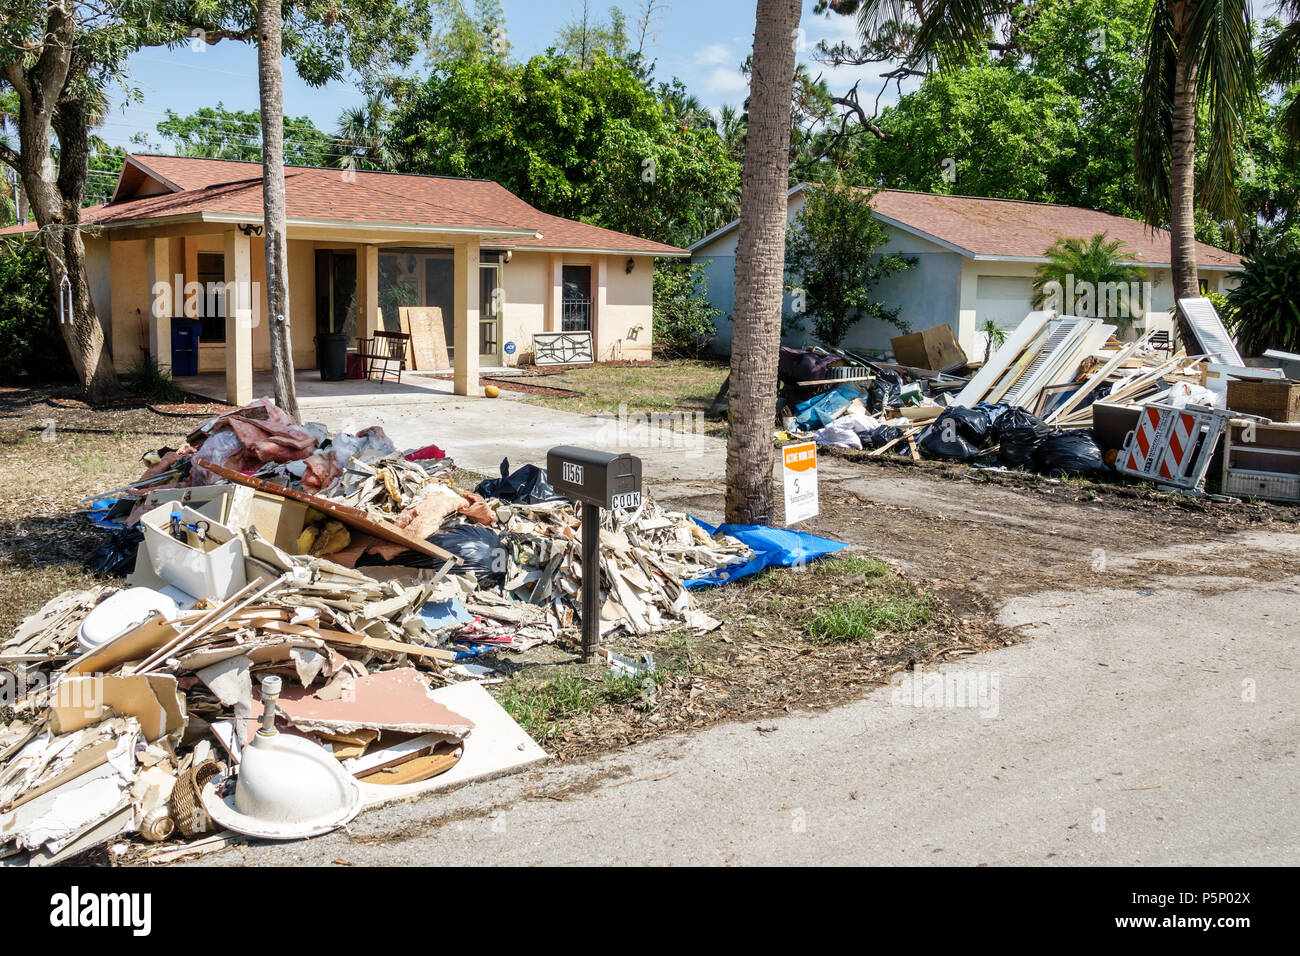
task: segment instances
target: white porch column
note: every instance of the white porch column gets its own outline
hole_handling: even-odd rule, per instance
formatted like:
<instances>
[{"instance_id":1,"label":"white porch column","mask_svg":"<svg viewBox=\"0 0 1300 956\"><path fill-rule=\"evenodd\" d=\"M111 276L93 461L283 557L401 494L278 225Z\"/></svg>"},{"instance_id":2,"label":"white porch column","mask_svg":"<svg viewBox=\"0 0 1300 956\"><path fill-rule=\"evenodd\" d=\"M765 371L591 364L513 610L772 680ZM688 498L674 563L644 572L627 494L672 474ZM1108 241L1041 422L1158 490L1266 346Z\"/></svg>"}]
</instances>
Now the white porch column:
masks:
<instances>
[{"instance_id":1,"label":"white porch column","mask_svg":"<svg viewBox=\"0 0 1300 956\"><path fill-rule=\"evenodd\" d=\"M979 268L977 263L963 257L957 279L957 306L955 320L955 329L957 341L961 347L972 360L983 351L983 343L977 335L977 292ZM984 355L984 360L990 356Z\"/></svg>"},{"instance_id":2,"label":"white porch column","mask_svg":"<svg viewBox=\"0 0 1300 956\"><path fill-rule=\"evenodd\" d=\"M172 363L171 348L171 323L174 307L174 293L169 240L165 238L145 239L147 275L150 293L149 341L150 355L160 368L169 371Z\"/></svg>"},{"instance_id":3,"label":"white porch column","mask_svg":"<svg viewBox=\"0 0 1300 956\"><path fill-rule=\"evenodd\" d=\"M235 229L224 234L224 280L226 287L226 396L229 403L242 406L253 401L253 356L252 333L254 322L254 304L259 298L253 293L251 275L251 247L250 238Z\"/></svg>"},{"instance_id":4,"label":"white porch column","mask_svg":"<svg viewBox=\"0 0 1300 956\"><path fill-rule=\"evenodd\" d=\"M454 392L459 395L477 394L479 387L479 299L480 283L479 274L480 252L479 242L476 237L454 245L454 297L453 301L454 337Z\"/></svg>"},{"instance_id":5,"label":"white porch column","mask_svg":"<svg viewBox=\"0 0 1300 956\"><path fill-rule=\"evenodd\" d=\"M544 330L548 332L560 331L562 326L563 294L563 255L559 253L550 253L548 261L549 279L548 291L545 306L545 321Z\"/></svg>"},{"instance_id":6,"label":"white porch column","mask_svg":"<svg viewBox=\"0 0 1300 956\"><path fill-rule=\"evenodd\" d=\"M592 353L594 361L600 361L600 349L601 325L606 310L608 285L607 278L607 270L608 256L601 255L596 257L593 266L592 312L591 319L592 343Z\"/></svg>"},{"instance_id":7,"label":"white porch column","mask_svg":"<svg viewBox=\"0 0 1300 956\"><path fill-rule=\"evenodd\" d=\"M358 336L372 337L376 331L382 330L384 326L380 310L379 295L378 245L362 245L358 251Z\"/></svg>"}]
</instances>

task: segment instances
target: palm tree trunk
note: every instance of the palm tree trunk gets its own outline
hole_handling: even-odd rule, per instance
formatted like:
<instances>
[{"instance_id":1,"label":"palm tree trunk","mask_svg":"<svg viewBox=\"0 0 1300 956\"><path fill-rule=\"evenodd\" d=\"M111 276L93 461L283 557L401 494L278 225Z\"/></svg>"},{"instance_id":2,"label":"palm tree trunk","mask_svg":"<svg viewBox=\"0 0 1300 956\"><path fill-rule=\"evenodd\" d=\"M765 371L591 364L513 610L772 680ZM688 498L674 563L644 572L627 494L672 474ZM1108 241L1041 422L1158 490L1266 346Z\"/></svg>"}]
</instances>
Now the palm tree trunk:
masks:
<instances>
[{"instance_id":1,"label":"palm tree trunk","mask_svg":"<svg viewBox=\"0 0 1300 956\"><path fill-rule=\"evenodd\" d=\"M263 136L263 181L267 311L275 402L295 420L299 418L293 365L287 272L287 248L284 169L281 6L278 0L259 0L257 22L259 38L258 55L261 120Z\"/></svg>"},{"instance_id":2,"label":"palm tree trunk","mask_svg":"<svg viewBox=\"0 0 1300 956\"><path fill-rule=\"evenodd\" d=\"M735 523L770 523L773 513L773 432L781 322L789 166L790 117L796 57L795 43L801 12L800 0L758 0L751 76L749 121L742 177L741 215L735 270L736 299L733 320L727 473L726 520Z\"/></svg>"},{"instance_id":3,"label":"palm tree trunk","mask_svg":"<svg viewBox=\"0 0 1300 956\"><path fill-rule=\"evenodd\" d=\"M1189 66L1187 45L1180 34L1178 43L1179 59L1176 69L1172 115L1170 198L1171 264L1174 300L1200 296L1196 259L1194 205L1194 171L1197 109L1197 66L1193 61ZM1178 333L1185 347L1195 341L1190 329L1175 308Z\"/></svg>"}]
</instances>

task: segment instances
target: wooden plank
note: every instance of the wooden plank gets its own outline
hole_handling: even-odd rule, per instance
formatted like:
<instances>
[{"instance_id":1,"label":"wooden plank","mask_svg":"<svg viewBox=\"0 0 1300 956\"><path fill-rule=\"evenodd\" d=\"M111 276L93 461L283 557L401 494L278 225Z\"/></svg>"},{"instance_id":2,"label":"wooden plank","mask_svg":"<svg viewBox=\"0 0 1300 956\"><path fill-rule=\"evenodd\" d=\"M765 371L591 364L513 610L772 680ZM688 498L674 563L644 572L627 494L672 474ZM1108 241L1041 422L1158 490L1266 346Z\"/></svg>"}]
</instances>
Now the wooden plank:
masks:
<instances>
[{"instance_id":1,"label":"wooden plank","mask_svg":"<svg viewBox=\"0 0 1300 956\"><path fill-rule=\"evenodd\" d=\"M441 308L436 307L401 307L399 311L399 320L403 325L403 330L411 334L409 365L413 370L424 371L446 370L450 365Z\"/></svg>"},{"instance_id":2,"label":"wooden plank","mask_svg":"<svg viewBox=\"0 0 1300 956\"><path fill-rule=\"evenodd\" d=\"M1106 363L1090 378L1086 384L1067 401L1050 414L1046 421L1051 423L1069 414L1089 395L1117 368L1123 365L1135 351L1147 343L1154 330L1150 330Z\"/></svg>"},{"instance_id":3,"label":"wooden plank","mask_svg":"<svg viewBox=\"0 0 1300 956\"><path fill-rule=\"evenodd\" d=\"M412 536L388 522L375 519L362 510L304 492L289 488L201 460L200 465L226 480L264 492L304 503L352 528L371 534L384 540L424 554L459 563L458 558L442 548Z\"/></svg>"}]
</instances>

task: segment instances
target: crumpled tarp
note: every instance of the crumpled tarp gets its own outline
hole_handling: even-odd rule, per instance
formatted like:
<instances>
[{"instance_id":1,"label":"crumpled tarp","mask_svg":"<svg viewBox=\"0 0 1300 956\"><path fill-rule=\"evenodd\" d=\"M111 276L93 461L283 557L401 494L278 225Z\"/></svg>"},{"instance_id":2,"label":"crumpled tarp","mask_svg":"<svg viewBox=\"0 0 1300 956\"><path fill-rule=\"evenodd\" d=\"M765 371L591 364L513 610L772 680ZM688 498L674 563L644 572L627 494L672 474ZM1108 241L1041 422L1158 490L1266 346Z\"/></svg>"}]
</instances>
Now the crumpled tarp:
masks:
<instances>
[{"instance_id":1,"label":"crumpled tarp","mask_svg":"<svg viewBox=\"0 0 1300 956\"><path fill-rule=\"evenodd\" d=\"M862 397L862 391L853 385L843 385L795 405L795 420L801 430L808 431L822 428L834 421L838 414L855 400Z\"/></svg>"},{"instance_id":2,"label":"crumpled tarp","mask_svg":"<svg viewBox=\"0 0 1300 956\"><path fill-rule=\"evenodd\" d=\"M691 515L693 520L710 535L721 533L737 539L754 551L756 555L747 561L720 568L701 577L681 581L684 587L692 589L725 584L756 573L770 566L789 566L800 565L847 548L848 544L824 538L805 532L759 525L724 524L716 528Z\"/></svg>"}]
</instances>

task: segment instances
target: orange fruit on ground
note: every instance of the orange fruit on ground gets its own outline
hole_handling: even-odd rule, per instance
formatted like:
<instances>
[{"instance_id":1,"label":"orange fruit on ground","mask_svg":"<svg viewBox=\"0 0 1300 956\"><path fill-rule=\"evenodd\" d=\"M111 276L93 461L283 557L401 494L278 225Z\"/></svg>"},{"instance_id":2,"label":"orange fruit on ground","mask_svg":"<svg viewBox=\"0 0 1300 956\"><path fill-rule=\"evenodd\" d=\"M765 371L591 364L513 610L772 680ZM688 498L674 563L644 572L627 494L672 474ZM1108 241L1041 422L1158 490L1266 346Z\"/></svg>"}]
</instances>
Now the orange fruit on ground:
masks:
<instances>
[{"instance_id":1,"label":"orange fruit on ground","mask_svg":"<svg viewBox=\"0 0 1300 956\"><path fill-rule=\"evenodd\" d=\"M484 389L485 397L491 398L495 398L499 396L500 392L499 388L494 385L487 385Z\"/></svg>"}]
</instances>

